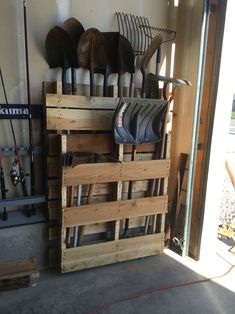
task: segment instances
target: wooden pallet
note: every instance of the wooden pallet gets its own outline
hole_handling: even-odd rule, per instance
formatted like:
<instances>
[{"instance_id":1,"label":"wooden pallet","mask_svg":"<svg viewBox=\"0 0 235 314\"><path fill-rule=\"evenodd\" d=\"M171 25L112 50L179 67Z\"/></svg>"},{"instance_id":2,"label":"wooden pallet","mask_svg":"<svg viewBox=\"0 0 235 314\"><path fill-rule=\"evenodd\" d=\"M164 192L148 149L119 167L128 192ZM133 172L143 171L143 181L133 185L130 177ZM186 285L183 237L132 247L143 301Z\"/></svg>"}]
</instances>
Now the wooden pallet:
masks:
<instances>
[{"instance_id":1,"label":"wooden pallet","mask_svg":"<svg viewBox=\"0 0 235 314\"><path fill-rule=\"evenodd\" d=\"M117 98L92 97L54 94L45 94L46 108L46 119L48 138L48 200L49 216L51 220L60 221L61 225L55 224L49 231L49 240L55 240L61 234L61 249L60 256L62 272L68 272L130 259L152 255L162 252L164 244L164 226L168 200L167 195L167 182L170 164L169 160L155 160L156 150L156 144L147 144L138 146L136 161L130 161L132 147L128 145L114 145L111 129L112 116L118 102ZM76 164L76 157L74 166L62 166L62 155L70 151L75 152L86 152L112 156L117 161ZM76 227L83 230L84 241L77 247L73 248L68 240ZM156 233L152 234L143 233L146 216L158 217ZM158 196L148 197L150 180L159 178L164 184ZM129 229L134 230L132 235L128 238L121 238L125 218L129 218ZM82 186L81 206L76 206L76 197L74 193L78 184ZM132 200L127 200L128 181L134 180ZM53 248L50 252L51 260L58 260L58 250ZM92 197L88 200L88 192L91 185L93 185Z\"/></svg>"},{"instance_id":2,"label":"wooden pallet","mask_svg":"<svg viewBox=\"0 0 235 314\"><path fill-rule=\"evenodd\" d=\"M120 239L120 221L127 218L138 220L132 221L132 228L141 227L146 216L159 215L162 219L167 211L167 207L168 199L166 195L151 197L140 197L129 200L125 200L125 192L118 198L118 188L121 189L119 183L130 181L140 181L158 178L167 178L169 175L169 170L170 164L169 160L141 160L137 161L128 161L80 164L73 167L68 167L64 166L62 169L62 205L61 250L61 264L62 272L68 272L112 263L135 258L152 255L162 252L164 244L164 224L161 224L161 228L157 234L145 235L143 233L135 237ZM81 185L99 184L104 185L108 183L116 183L116 193L113 193L113 201L103 201L92 204L77 206L68 206L68 194L69 188ZM98 243L86 242L80 247L71 248L66 246L69 229L77 226L85 226L89 228L86 232L87 235L100 232L111 232L108 241ZM65 153L68 147L67 140L68 136L62 134L61 138L62 152ZM142 219L141 223L138 218Z\"/></svg>"},{"instance_id":3,"label":"wooden pallet","mask_svg":"<svg viewBox=\"0 0 235 314\"><path fill-rule=\"evenodd\" d=\"M0 263L0 291L3 291L15 289L29 286L32 278L36 278L39 277L39 273L37 267L37 263L35 258L28 258L30 259L15 261L9 261L4 263Z\"/></svg>"}]
</instances>

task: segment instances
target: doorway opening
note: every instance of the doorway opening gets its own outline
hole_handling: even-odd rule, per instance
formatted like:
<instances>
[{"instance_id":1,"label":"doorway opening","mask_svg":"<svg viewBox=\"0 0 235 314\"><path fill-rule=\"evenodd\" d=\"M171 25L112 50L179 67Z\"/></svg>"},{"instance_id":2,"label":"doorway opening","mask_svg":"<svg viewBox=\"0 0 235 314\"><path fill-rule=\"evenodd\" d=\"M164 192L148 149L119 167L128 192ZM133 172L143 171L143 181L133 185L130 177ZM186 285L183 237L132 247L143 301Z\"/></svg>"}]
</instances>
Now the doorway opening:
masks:
<instances>
[{"instance_id":1,"label":"doorway opening","mask_svg":"<svg viewBox=\"0 0 235 314\"><path fill-rule=\"evenodd\" d=\"M225 19L223 41L220 63L220 69L218 75L218 82L217 95L215 99L216 104L214 114L210 154L208 162L208 175L205 200L205 206L202 231L200 251L200 258L206 258L210 255L221 250L221 246L218 247L222 241L218 241L218 226L224 225L224 229L230 229L229 231L233 232L232 228L235 221L235 191L231 179L235 171L235 150L234 113L230 113L235 109L232 106L234 97L235 89L233 76L233 72L235 68L235 59L234 61L235 47L231 43L231 35L235 27L235 4L233 0L228 0L227 5ZM231 246L228 250L232 249L235 243L230 242ZM228 169L231 169L230 177ZM231 226L228 228L227 223Z\"/></svg>"}]
</instances>

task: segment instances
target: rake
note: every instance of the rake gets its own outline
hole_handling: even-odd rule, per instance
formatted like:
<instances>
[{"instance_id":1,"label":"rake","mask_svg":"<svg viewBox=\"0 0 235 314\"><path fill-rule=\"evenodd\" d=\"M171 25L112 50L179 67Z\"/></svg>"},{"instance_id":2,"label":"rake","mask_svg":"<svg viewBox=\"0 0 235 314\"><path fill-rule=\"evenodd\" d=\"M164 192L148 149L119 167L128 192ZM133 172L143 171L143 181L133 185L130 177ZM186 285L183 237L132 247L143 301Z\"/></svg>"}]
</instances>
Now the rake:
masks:
<instances>
[{"instance_id":1,"label":"rake","mask_svg":"<svg viewBox=\"0 0 235 314\"><path fill-rule=\"evenodd\" d=\"M121 34L128 39L132 46L135 56L144 54L150 44L152 40L156 35L160 35L163 39L162 43L170 42L174 40L176 36L176 32L172 30L164 28L154 27L156 26L151 26L147 17L139 16L135 16L135 15L118 12L116 14L118 29Z\"/></svg>"}]
</instances>

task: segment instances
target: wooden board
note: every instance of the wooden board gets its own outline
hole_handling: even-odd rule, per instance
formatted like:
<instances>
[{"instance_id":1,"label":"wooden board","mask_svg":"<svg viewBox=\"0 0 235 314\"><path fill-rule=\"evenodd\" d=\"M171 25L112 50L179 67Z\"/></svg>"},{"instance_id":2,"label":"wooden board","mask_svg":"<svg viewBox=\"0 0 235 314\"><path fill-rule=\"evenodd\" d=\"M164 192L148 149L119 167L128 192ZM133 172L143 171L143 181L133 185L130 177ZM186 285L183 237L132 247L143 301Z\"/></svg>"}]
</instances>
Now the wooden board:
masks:
<instances>
[{"instance_id":1,"label":"wooden board","mask_svg":"<svg viewBox=\"0 0 235 314\"><path fill-rule=\"evenodd\" d=\"M61 215L61 207L60 202L57 198L56 200L49 200L48 203L48 210L49 220L59 220Z\"/></svg>"},{"instance_id":2,"label":"wooden board","mask_svg":"<svg viewBox=\"0 0 235 314\"><path fill-rule=\"evenodd\" d=\"M164 234L163 233L159 234L149 235L125 239L112 241L101 243L83 246L76 248L62 250L62 271L63 273L75 271L89 268L123 261L148 256L159 254L163 251L164 243Z\"/></svg>"},{"instance_id":3,"label":"wooden board","mask_svg":"<svg viewBox=\"0 0 235 314\"><path fill-rule=\"evenodd\" d=\"M66 108L83 109L107 109L112 110L116 109L119 100L118 98L108 97L89 97L85 96L73 95L46 94L46 107Z\"/></svg>"},{"instance_id":4,"label":"wooden board","mask_svg":"<svg viewBox=\"0 0 235 314\"><path fill-rule=\"evenodd\" d=\"M58 134L48 134L47 138L48 150L48 156L58 156L60 152L60 135Z\"/></svg>"},{"instance_id":5,"label":"wooden board","mask_svg":"<svg viewBox=\"0 0 235 314\"><path fill-rule=\"evenodd\" d=\"M48 191L48 197L47 195L48 200L54 200L58 198L59 198L60 194L60 184L59 179L48 179L48 188L47 193Z\"/></svg>"},{"instance_id":6,"label":"wooden board","mask_svg":"<svg viewBox=\"0 0 235 314\"><path fill-rule=\"evenodd\" d=\"M142 180L169 177L170 161L168 160L149 160L147 161L137 161L114 163L83 164L72 167L66 167L63 169L62 180L62 186L76 186L80 184L86 184L99 183L110 182Z\"/></svg>"},{"instance_id":7,"label":"wooden board","mask_svg":"<svg viewBox=\"0 0 235 314\"><path fill-rule=\"evenodd\" d=\"M115 143L112 134L73 134L67 136L67 151L99 153L105 154L112 153L115 151ZM156 149L156 144L140 144L137 148L137 153L140 152L154 152ZM131 153L132 149L132 145L124 145L124 153Z\"/></svg>"},{"instance_id":8,"label":"wooden board","mask_svg":"<svg viewBox=\"0 0 235 314\"><path fill-rule=\"evenodd\" d=\"M63 209L62 216L62 227L71 227L79 225L85 225L95 223L105 222L135 217L157 214L166 213L167 211L167 203L168 201L167 196L161 196L157 197L152 197L132 200L109 202L98 204L86 205L78 207L71 207Z\"/></svg>"},{"instance_id":9,"label":"wooden board","mask_svg":"<svg viewBox=\"0 0 235 314\"><path fill-rule=\"evenodd\" d=\"M66 130L76 131L80 130L93 131L104 131L111 130L111 124L113 113L113 111L107 110L85 110L81 109L47 108L46 113L47 119L46 124L47 122L47 130L55 130L59 131Z\"/></svg>"},{"instance_id":10,"label":"wooden board","mask_svg":"<svg viewBox=\"0 0 235 314\"><path fill-rule=\"evenodd\" d=\"M58 168L59 170L61 166L60 159L60 158L56 156L52 156L54 157L47 157L47 175L49 178L52 177L58 177L59 175L59 173Z\"/></svg>"},{"instance_id":11,"label":"wooden board","mask_svg":"<svg viewBox=\"0 0 235 314\"><path fill-rule=\"evenodd\" d=\"M28 259L15 261L10 261L2 263L0 263L0 280L10 279L20 277L27 276L31 276L38 277L39 275L37 268L37 263L36 258L33 257Z\"/></svg>"}]
</instances>

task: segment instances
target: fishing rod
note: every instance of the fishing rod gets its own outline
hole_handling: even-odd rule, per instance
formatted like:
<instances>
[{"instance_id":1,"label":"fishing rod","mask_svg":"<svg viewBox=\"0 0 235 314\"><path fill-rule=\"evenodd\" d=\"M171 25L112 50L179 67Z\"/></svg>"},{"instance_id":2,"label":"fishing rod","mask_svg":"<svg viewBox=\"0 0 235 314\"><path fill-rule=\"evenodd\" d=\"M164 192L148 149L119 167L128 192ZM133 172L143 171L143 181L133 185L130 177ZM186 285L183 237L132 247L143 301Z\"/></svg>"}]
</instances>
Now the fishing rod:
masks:
<instances>
[{"instance_id":1,"label":"fishing rod","mask_svg":"<svg viewBox=\"0 0 235 314\"><path fill-rule=\"evenodd\" d=\"M13 138L14 146L15 158L13 162L12 163L12 168L10 172L10 177L13 184L15 187L18 183L22 183L21 184L23 195L24 197L28 197L28 193L26 185L25 177L21 162L19 155L15 132L14 129L11 117L11 112L9 109L9 120L12 134ZM0 75L5 101L7 106L9 106L3 77L1 67L0 68ZM26 215L30 217L31 214L28 208L27 209Z\"/></svg>"},{"instance_id":2,"label":"fishing rod","mask_svg":"<svg viewBox=\"0 0 235 314\"><path fill-rule=\"evenodd\" d=\"M0 178L1 192L2 200L6 199L6 194L7 190L6 189L4 173L3 166L2 158L1 147L0 149ZM2 220L6 220L8 219L8 215L7 212L6 207L4 207L3 212L1 216Z\"/></svg>"},{"instance_id":3,"label":"fishing rod","mask_svg":"<svg viewBox=\"0 0 235 314\"><path fill-rule=\"evenodd\" d=\"M32 114L31 95L30 90L30 86L29 65L28 45L27 32L27 20L26 5L26 1L23 1L24 22L24 28L25 46L25 50L26 68L26 72L27 90L27 94L28 112L28 116L29 140L29 144L30 164L30 175L31 195L35 195L35 176L34 157L33 136ZM32 214L35 210L34 209L34 205L32 205Z\"/></svg>"}]
</instances>

